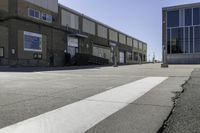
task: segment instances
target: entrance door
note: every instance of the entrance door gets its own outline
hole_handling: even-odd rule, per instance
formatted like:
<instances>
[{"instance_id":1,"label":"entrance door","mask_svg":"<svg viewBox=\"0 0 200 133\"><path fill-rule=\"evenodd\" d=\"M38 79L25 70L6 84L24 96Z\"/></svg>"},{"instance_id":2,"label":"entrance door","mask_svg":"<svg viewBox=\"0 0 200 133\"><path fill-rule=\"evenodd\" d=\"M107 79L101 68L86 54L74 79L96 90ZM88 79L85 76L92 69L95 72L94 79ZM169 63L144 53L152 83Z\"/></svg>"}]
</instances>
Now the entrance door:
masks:
<instances>
[{"instance_id":1,"label":"entrance door","mask_svg":"<svg viewBox=\"0 0 200 133\"><path fill-rule=\"evenodd\" d=\"M74 57L77 52L78 54L78 38L72 37L68 37L68 50L67 50L68 52L71 56L72 59Z\"/></svg>"},{"instance_id":2,"label":"entrance door","mask_svg":"<svg viewBox=\"0 0 200 133\"><path fill-rule=\"evenodd\" d=\"M120 63L124 64L125 62L125 56L124 52L120 52Z\"/></svg>"},{"instance_id":3,"label":"entrance door","mask_svg":"<svg viewBox=\"0 0 200 133\"><path fill-rule=\"evenodd\" d=\"M71 58L75 56L76 53L78 53L78 48L76 47L68 46L68 52L71 56Z\"/></svg>"}]
</instances>

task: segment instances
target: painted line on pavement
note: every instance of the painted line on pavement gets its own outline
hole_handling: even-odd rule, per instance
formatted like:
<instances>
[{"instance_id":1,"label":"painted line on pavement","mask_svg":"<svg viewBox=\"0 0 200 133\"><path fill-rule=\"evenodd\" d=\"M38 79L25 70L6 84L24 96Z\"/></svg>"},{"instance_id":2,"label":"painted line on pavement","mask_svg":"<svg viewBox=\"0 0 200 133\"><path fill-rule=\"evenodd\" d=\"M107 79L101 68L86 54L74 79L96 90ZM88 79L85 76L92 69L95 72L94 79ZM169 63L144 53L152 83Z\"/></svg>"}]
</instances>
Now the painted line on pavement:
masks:
<instances>
[{"instance_id":1,"label":"painted line on pavement","mask_svg":"<svg viewBox=\"0 0 200 133\"><path fill-rule=\"evenodd\" d=\"M93 96L72 104L63 107L46 113L38 116L18 123L7 127L2 129L0 129L0 133L83 133L111 115L122 109L140 97L162 82L168 78L166 77L148 77L122 86L120 86L112 89L102 93Z\"/></svg>"}]
</instances>

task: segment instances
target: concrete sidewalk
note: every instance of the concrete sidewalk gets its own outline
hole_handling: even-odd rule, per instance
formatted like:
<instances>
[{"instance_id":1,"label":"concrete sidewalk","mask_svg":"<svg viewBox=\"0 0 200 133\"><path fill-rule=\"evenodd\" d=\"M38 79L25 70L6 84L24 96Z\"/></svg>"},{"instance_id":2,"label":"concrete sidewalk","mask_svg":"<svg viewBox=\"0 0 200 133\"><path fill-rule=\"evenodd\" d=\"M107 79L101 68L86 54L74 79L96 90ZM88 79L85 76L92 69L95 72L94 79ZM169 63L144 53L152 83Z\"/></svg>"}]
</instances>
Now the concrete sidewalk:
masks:
<instances>
[{"instance_id":1,"label":"concrete sidewalk","mask_svg":"<svg viewBox=\"0 0 200 133\"><path fill-rule=\"evenodd\" d=\"M191 77L190 78L186 84L184 86L184 91L177 100L176 104L171 116L170 116L168 120L165 124L163 128L163 133L199 133L200 131L200 69L195 69L192 73Z\"/></svg>"}]
</instances>

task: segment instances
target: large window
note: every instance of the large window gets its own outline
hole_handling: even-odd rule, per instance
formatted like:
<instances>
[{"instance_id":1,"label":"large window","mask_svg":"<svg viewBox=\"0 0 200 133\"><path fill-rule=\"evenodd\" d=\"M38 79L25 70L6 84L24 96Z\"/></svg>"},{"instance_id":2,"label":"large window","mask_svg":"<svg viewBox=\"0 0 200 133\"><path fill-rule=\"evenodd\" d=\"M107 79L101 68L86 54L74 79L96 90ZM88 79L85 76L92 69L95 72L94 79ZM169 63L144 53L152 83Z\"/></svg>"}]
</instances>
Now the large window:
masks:
<instances>
[{"instance_id":1,"label":"large window","mask_svg":"<svg viewBox=\"0 0 200 133\"><path fill-rule=\"evenodd\" d=\"M28 32L24 31L24 49L25 51L29 51L42 52L42 36L41 34L31 33L33 32Z\"/></svg>"},{"instance_id":2,"label":"large window","mask_svg":"<svg viewBox=\"0 0 200 133\"><path fill-rule=\"evenodd\" d=\"M0 58L4 57L4 48L2 47L0 47Z\"/></svg>"},{"instance_id":3,"label":"large window","mask_svg":"<svg viewBox=\"0 0 200 133\"><path fill-rule=\"evenodd\" d=\"M200 8L194 8L193 11L193 25L199 25L200 23Z\"/></svg>"},{"instance_id":4,"label":"large window","mask_svg":"<svg viewBox=\"0 0 200 133\"><path fill-rule=\"evenodd\" d=\"M185 53L189 53L190 48L189 47L189 28L187 26L185 29Z\"/></svg>"},{"instance_id":5,"label":"large window","mask_svg":"<svg viewBox=\"0 0 200 133\"><path fill-rule=\"evenodd\" d=\"M177 11L168 11L167 16L167 27L178 27L179 25L179 10L175 10Z\"/></svg>"},{"instance_id":6,"label":"large window","mask_svg":"<svg viewBox=\"0 0 200 133\"><path fill-rule=\"evenodd\" d=\"M184 51L183 49L184 45L183 47L184 43L183 32L183 28L173 28L171 31L171 43L172 53L183 53Z\"/></svg>"},{"instance_id":7,"label":"large window","mask_svg":"<svg viewBox=\"0 0 200 133\"><path fill-rule=\"evenodd\" d=\"M171 52L171 45L170 42L171 44L170 37L170 29L168 29L167 32L167 53L170 54Z\"/></svg>"},{"instance_id":8,"label":"large window","mask_svg":"<svg viewBox=\"0 0 200 133\"><path fill-rule=\"evenodd\" d=\"M194 29L194 42L195 46L194 44L195 48L195 53L200 53L200 26L196 27Z\"/></svg>"},{"instance_id":9,"label":"large window","mask_svg":"<svg viewBox=\"0 0 200 133\"><path fill-rule=\"evenodd\" d=\"M193 39L194 40L193 36L194 38L193 34L194 32L193 31L193 27L190 27L190 53L193 53L194 51L193 41L194 43Z\"/></svg>"},{"instance_id":10,"label":"large window","mask_svg":"<svg viewBox=\"0 0 200 133\"><path fill-rule=\"evenodd\" d=\"M185 9L185 26L189 26L192 25L192 9Z\"/></svg>"}]
</instances>

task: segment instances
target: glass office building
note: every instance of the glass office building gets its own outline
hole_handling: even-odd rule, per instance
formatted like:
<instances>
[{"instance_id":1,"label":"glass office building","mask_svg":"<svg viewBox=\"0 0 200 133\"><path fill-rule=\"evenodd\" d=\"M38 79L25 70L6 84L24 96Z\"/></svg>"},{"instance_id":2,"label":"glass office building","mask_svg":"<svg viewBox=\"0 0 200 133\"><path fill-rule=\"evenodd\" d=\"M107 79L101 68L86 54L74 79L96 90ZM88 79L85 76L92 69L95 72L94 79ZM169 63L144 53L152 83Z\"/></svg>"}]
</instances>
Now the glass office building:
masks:
<instances>
[{"instance_id":1,"label":"glass office building","mask_svg":"<svg viewBox=\"0 0 200 133\"><path fill-rule=\"evenodd\" d=\"M167 54L166 53L168 63L173 64L199 64L200 62L200 3L194 3L196 4L191 4L176 6L163 8L163 45L166 50Z\"/></svg>"}]
</instances>

